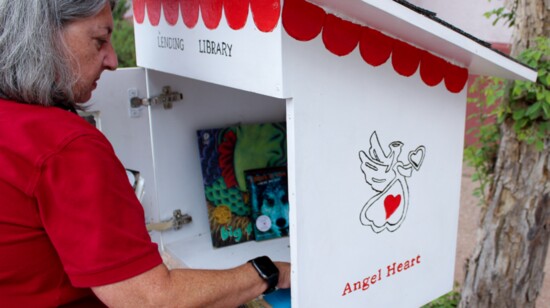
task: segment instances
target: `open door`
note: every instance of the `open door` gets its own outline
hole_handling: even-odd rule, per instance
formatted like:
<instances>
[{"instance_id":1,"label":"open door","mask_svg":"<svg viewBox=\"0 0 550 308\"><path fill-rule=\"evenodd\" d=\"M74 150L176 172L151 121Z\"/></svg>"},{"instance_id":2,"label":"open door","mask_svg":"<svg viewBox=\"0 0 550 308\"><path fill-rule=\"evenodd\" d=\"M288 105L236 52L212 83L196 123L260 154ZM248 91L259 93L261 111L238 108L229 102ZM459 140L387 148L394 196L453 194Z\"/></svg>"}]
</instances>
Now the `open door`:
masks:
<instances>
[{"instance_id":1,"label":"open door","mask_svg":"<svg viewBox=\"0 0 550 308\"><path fill-rule=\"evenodd\" d=\"M153 157L150 128L150 110L146 107L132 108L129 101L133 97L145 97L147 92L145 73L145 68L129 68L103 72L101 77L90 101L86 104L87 110L82 114L100 130L104 133L113 146L115 151L125 168L138 171L144 182L144 192L141 200L144 207L147 223L153 220L158 221L158 212L155 208L156 201L156 190L154 178Z\"/></svg>"}]
</instances>

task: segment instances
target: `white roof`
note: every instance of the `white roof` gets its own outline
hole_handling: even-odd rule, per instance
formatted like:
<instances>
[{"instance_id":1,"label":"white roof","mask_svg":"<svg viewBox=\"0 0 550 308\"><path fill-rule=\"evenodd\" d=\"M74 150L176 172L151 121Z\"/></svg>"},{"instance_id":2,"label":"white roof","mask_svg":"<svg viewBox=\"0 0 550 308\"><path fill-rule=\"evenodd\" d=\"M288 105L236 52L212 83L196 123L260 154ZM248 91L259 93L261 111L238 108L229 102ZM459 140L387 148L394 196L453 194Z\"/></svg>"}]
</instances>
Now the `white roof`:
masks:
<instances>
[{"instance_id":1,"label":"white roof","mask_svg":"<svg viewBox=\"0 0 550 308\"><path fill-rule=\"evenodd\" d=\"M346 19L372 27L390 36L400 39L418 47L429 51L468 69L470 74L501 77L508 79L521 79L535 81L538 73L533 69L499 52L494 50L472 37L432 17L427 16L395 1L389 0L306 0L320 6L332 13Z\"/></svg>"}]
</instances>

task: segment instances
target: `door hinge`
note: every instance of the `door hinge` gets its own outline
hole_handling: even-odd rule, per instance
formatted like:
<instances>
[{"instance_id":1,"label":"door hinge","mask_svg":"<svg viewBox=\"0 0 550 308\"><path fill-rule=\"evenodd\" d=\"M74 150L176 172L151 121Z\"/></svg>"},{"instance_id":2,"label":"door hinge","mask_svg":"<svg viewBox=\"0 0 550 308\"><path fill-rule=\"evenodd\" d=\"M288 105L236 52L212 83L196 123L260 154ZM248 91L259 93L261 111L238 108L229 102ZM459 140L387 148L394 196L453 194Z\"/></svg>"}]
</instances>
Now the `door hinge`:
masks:
<instances>
[{"instance_id":1,"label":"door hinge","mask_svg":"<svg viewBox=\"0 0 550 308\"><path fill-rule=\"evenodd\" d=\"M145 106L154 106L159 104L163 104L164 109L172 109L172 103L183 99L183 94L179 92L172 92L170 86L164 86L160 95L148 98L142 98L135 96L130 98L130 104L131 108L139 108Z\"/></svg>"}]
</instances>

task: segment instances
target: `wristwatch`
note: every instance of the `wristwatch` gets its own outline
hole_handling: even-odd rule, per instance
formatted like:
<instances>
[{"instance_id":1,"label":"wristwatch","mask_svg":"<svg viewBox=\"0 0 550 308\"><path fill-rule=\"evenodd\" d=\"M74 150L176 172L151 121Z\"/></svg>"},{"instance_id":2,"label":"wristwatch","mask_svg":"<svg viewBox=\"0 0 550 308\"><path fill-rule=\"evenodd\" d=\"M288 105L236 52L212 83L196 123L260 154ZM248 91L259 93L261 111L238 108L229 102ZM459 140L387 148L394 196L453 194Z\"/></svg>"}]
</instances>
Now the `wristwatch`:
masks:
<instances>
[{"instance_id":1,"label":"wristwatch","mask_svg":"<svg viewBox=\"0 0 550 308\"><path fill-rule=\"evenodd\" d=\"M261 278L265 280L268 284L268 289L262 294L268 294L276 290L277 285L279 280L279 270L271 260L268 256L262 256L248 261L256 270Z\"/></svg>"}]
</instances>

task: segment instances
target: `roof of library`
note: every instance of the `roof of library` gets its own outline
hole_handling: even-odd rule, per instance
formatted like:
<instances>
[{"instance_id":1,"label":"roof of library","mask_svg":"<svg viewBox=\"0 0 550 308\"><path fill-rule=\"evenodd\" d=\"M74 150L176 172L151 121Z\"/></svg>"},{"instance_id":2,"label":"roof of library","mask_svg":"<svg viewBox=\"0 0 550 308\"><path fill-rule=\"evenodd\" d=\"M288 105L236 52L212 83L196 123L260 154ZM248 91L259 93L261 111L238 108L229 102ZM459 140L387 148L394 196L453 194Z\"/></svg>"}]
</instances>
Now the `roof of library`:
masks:
<instances>
[{"instance_id":1,"label":"roof of library","mask_svg":"<svg viewBox=\"0 0 550 308\"><path fill-rule=\"evenodd\" d=\"M251 0L234 0L230 2L216 1L207 6L201 5L199 1L158 1L134 0L133 7L135 21L139 24L143 23L146 16L151 26L159 26L162 14L166 23L172 26L176 25L181 17L184 25L189 29L196 28L200 18L208 30L217 29L225 16L226 25L233 30L243 29L250 18L261 32L272 32L281 22L283 27L290 36L300 41L308 41L321 35L326 48L338 56L347 55L358 47L365 62L377 66L387 62L391 57L392 65L397 73L404 76L412 76L418 69L423 80L428 86L435 86L444 80L447 89L452 92L459 92L464 88L469 74L496 76L511 79L536 80L536 71L501 52L492 48L490 44L438 18L435 13L412 4L404 0L383 1L379 0L284 0L273 0L273 4L265 5L265 1Z\"/></svg>"}]
</instances>

